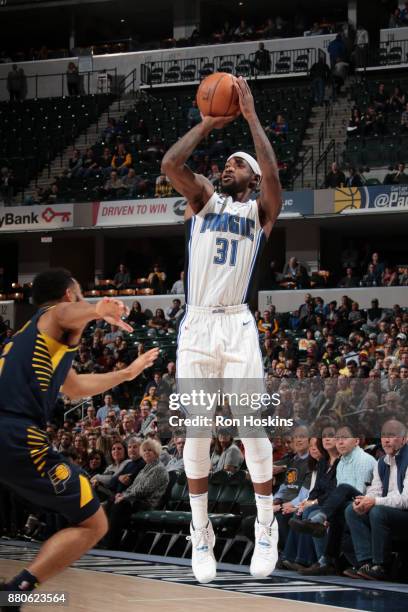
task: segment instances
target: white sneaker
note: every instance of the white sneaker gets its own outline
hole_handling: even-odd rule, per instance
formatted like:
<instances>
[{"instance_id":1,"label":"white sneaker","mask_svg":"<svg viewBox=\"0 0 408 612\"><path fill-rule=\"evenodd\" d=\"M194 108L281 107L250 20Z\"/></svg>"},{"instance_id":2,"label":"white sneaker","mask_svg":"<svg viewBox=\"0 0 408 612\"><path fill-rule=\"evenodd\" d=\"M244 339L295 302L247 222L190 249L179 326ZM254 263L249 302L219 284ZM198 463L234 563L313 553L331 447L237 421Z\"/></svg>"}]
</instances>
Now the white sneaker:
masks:
<instances>
[{"instance_id":1,"label":"white sneaker","mask_svg":"<svg viewBox=\"0 0 408 612\"><path fill-rule=\"evenodd\" d=\"M278 558L278 542L279 536L278 525L275 518L270 526L266 526L258 523L257 519L255 523L255 546L250 567L250 572L252 576L259 578L268 576L274 571Z\"/></svg>"},{"instance_id":2,"label":"white sneaker","mask_svg":"<svg viewBox=\"0 0 408 612\"><path fill-rule=\"evenodd\" d=\"M195 529L191 522L190 527L190 536L186 538L192 542L192 570L198 582L203 583L207 583L214 579L216 575L216 561L213 553L213 549L215 544L215 535L210 520L205 528Z\"/></svg>"}]
</instances>

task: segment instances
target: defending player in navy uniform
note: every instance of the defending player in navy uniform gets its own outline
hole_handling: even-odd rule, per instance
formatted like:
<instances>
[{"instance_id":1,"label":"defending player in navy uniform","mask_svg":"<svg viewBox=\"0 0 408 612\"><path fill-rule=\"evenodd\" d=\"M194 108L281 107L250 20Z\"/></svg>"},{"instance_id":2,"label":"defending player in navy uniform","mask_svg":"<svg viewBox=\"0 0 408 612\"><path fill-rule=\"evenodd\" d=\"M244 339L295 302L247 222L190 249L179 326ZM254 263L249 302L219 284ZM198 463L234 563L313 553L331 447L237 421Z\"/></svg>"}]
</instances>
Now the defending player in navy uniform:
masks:
<instances>
[{"instance_id":1,"label":"defending player in navy uniform","mask_svg":"<svg viewBox=\"0 0 408 612\"><path fill-rule=\"evenodd\" d=\"M180 326L177 365L177 377L182 385L182 379L210 379L262 380L264 375L257 330L247 304L253 275L262 244L266 242L281 209L281 187L276 159L271 145L257 117L253 98L247 82L240 76L236 84L242 114L248 123L253 138L257 159L244 152L236 152L227 159L221 178L221 193L217 193L208 179L191 171L185 163L199 144L214 128L222 129L232 117L206 117L170 148L163 159L162 170L169 178L174 188L188 200L185 219L188 232L186 254L186 315ZM215 537L208 515L207 501L210 437L193 437L188 432L183 456L189 486L192 515L191 531L193 572L199 582L208 582L216 576L216 564L213 552ZM272 447L267 437L244 436L242 440L246 448L245 458L254 486L257 509L255 528L255 547L250 569L253 576L268 576L276 566L278 530L273 514L272 481ZM251 200L251 194L259 188L260 196Z\"/></svg>"},{"instance_id":2,"label":"defending player in navy uniform","mask_svg":"<svg viewBox=\"0 0 408 612\"><path fill-rule=\"evenodd\" d=\"M133 329L120 318L128 312L122 301L106 298L92 305L84 300L78 283L67 270L51 269L35 277L33 284L33 300L40 309L13 337L5 347L0 358L0 446L2 450L2 459L0 463L0 482L8 486L22 497L47 510L58 513L66 518L70 526L58 532L46 542L30 565L17 576L0 588L7 591L29 590L58 573L80 557L103 537L107 530L107 520L87 477L79 467L67 462L66 458L51 448L44 430L47 421L51 419L59 390L71 398L80 398L99 394L127 380L131 380L153 364L158 354L157 349L147 352L123 370L110 373L77 375L71 365L85 326L94 319L102 319L127 331Z\"/></svg>"}]
</instances>

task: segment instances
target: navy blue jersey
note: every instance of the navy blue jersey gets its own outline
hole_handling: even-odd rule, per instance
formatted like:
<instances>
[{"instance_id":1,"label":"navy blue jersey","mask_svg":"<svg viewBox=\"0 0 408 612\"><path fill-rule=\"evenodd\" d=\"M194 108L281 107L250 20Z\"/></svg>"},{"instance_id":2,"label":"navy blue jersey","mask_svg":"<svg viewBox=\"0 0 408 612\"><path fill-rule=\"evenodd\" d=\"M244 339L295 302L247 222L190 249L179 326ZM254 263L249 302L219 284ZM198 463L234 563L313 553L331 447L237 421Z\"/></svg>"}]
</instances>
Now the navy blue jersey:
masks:
<instances>
[{"instance_id":1,"label":"navy blue jersey","mask_svg":"<svg viewBox=\"0 0 408 612\"><path fill-rule=\"evenodd\" d=\"M37 321L47 309L40 309L12 338L10 342L6 344L0 358L0 416L23 417L31 420L41 426L51 419L59 391L66 378L78 347L71 347L55 340L37 329Z\"/></svg>"}]
</instances>

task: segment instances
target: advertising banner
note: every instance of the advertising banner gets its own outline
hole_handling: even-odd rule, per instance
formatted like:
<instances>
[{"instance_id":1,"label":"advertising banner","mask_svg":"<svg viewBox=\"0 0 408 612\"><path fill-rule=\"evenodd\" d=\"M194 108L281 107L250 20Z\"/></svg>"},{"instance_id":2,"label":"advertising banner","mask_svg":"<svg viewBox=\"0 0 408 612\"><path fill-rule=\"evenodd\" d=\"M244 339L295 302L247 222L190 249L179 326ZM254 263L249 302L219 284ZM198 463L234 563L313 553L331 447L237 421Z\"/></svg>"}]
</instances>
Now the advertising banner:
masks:
<instances>
[{"instance_id":1,"label":"advertising banner","mask_svg":"<svg viewBox=\"0 0 408 612\"><path fill-rule=\"evenodd\" d=\"M21 206L17 207L8 207L0 208L0 231L39 230L45 230L71 228L74 226L73 214L74 204L53 204L51 205Z\"/></svg>"},{"instance_id":2,"label":"advertising banner","mask_svg":"<svg viewBox=\"0 0 408 612\"><path fill-rule=\"evenodd\" d=\"M172 198L158 198L138 200L127 200L99 202L94 202L94 224L98 227L113 227L143 225L148 226L158 224L166 225L178 223L182 223L184 219L184 214L187 203L185 199L180 197ZM282 210L283 218L286 214L313 215L314 191L303 191L297 192L287 191L282 194L283 204Z\"/></svg>"},{"instance_id":3,"label":"advertising banner","mask_svg":"<svg viewBox=\"0 0 408 612\"><path fill-rule=\"evenodd\" d=\"M397 210L401 211L408 210L408 185L402 184L400 185L382 185L366 187L352 187L338 188L334 190L334 212L341 213L352 211L352 210L386 212Z\"/></svg>"}]
</instances>

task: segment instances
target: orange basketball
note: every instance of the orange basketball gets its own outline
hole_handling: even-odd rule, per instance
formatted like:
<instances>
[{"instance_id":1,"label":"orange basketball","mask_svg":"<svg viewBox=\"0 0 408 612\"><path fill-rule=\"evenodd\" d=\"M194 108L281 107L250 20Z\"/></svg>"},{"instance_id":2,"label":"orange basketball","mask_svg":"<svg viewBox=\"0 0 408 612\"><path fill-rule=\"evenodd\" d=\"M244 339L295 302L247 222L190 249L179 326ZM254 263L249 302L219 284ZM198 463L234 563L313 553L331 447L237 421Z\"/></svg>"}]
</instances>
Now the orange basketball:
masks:
<instances>
[{"instance_id":1,"label":"orange basketball","mask_svg":"<svg viewBox=\"0 0 408 612\"><path fill-rule=\"evenodd\" d=\"M234 86L236 77L228 73L221 72L217 72L205 78L201 83L198 89L196 97L197 103L202 115L215 117L220 116L233 116L239 113L239 98Z\"/></svg>"}]
</instances>

